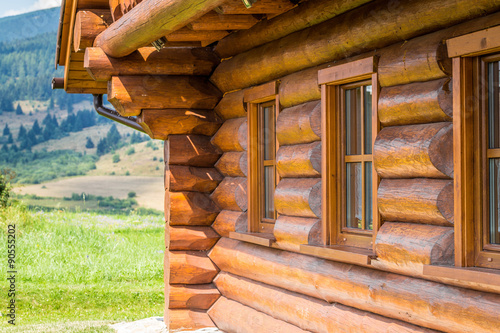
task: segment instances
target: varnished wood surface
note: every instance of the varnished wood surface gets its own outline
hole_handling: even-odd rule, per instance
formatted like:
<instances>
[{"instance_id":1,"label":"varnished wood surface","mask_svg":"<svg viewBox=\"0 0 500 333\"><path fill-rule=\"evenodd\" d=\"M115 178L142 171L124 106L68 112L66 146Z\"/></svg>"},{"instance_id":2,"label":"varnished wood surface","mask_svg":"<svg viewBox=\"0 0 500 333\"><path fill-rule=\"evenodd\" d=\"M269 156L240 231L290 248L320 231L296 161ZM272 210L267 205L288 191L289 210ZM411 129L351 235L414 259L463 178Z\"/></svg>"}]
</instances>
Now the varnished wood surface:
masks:
<instances>
[{"instance_id":1,"label":"varnished wood surface","mask_svg":"<svg viewBox=\"0 0 500 333\"><path fill-rule=\"evenodd\" d=\"M275 193L275 207L278 213L290 216L307 217L321 217L321 179L315 178L284 178L277 185Z\"/></svg>"},{"instance_id":2,"label":"varnished wood surface","mask_svg":"<svg viewBox=\"0 0 500 333\"><path fill-rule=\"evenodd\" d=\"M170 155L170 164L177 165L183 165L201 167L211 167L215 164L222 154L221 151L210 143L210 137L201 135L169 135Z\"/></svg>"},{"instance_id":3,"label":"varnished wood surface","mask_svg":"<svg viewBox=\"0 0 500 333\"><path fill-rule=\"evenodd\" d=\"M169 300L169 309L208 310L220 296L220 294L214 284L203 284L199 285L170 285L168 294Z\"/></svg>"},{"instance_id":4,"label":"varnished wood surface","mask_svg":"<svg viewBox=\"0 0 500 333\"><path fill-rule=\"evenodd\" d=\"M378 271L372 269L351 265L336 263L331 261L222 238L211 251L210 256L216 265L223 271L327 301L331 303L336 302L362 310L437 330L452 332L491 332L491 328L497 324L500 313L499 307L500 295L488 294L400 275Z\"/></svg>"},{"instance_id":5,"label":"varnished wood surface","mask_svg":"<svg viewBox=\"0 0 500 333\"><path fill-rule=\"evenodd\" d=\"M276 133L278 141L280 145L290 145L314 142L320 140L321 136L321 106L319 101L312 101L288 108L283 109L278 116L276 126Z\"/></svg>"},{"instance_id":6,"label":"varnished wood surface","mask_svg":"<svg viewBox=\"0 0 500 333\"><path fill-rule=\"evenodd\" d=\"M211 139L212 144L216 146L220 149L225 152L230 151L245 151L247 148L247 121L245 116L240 118L235 118L227 120L223 124L217 132Z\"/></svg>"},{"instance_id":7,"label":"varnished wood surface","mask_svg":"<svg viewBox=\"0 0 500 333\"><path fill-rule=\"evenodd\" d=\"M291 250L299 253L301 244L314 244L318 245L321 244L321 222L319 219L315 218L289 217L291 216L280 215L276 221L273 232L278 248L285 250Z\"/></svg>"},{"instance_id":8,"label":"varnished wood surface","mask_svg":"<svg viewBox=\"0 0 500 333\"><path fill-rule=\"evenodd\" d=\"M281 146L278 151L276 159L278 174L279 172L280 177L287 178L319 177L321 176L321 142L317 141L309 144L286 146Z\"/></svg>"},{"instance_id":9,"label":"varnished wood surface","mask_svg":"<svg viewBox=\"0 0 500 333\"><path fill-rule=\"evenodd\" d=\"M170 225L183 226L209 226L216 218L220 210L218 206L213 202L208 194L197 192L170 192Z\"/></svg>"},{"instance_id":10,"label":"varnished wood surface","mask_svg":"<svg viewBox=\"0 0 500 333\"><path fill-rule=\"evenodd\" d=\"M87 47L92 47L94 41L98 34L105 30L112 22L110 11L105 9L91 9L89 10L81 10L76 13L73 41L73 48L74 52L84 51Z\"/></svg>"},{"instance_id":11,"label":"varnished wood surface","mask_svg":"<svg viewBox=\"0 0 500 333\"><path fill-rule=\"evenodd\" d=\"M202 284L211 283L213 279L217 274L219 270L208 257L205 252L195 251L169 251L170 275L170 284Z\"/></svg>"},{"instance_id":12,"label":"varnished wood surface","mask_svg":"<svg viewBox=\"0 0 500 333\"><path fill-rule=\"evenodd\" d=\"M220 235L224 237L229 237L230 232L247 232L248 221L248 217L246 212L233 211L227 210L222 210L218 215L212 226L215 231Z\"/></svg>"},{"instance_id":13,"label":"varnished wood surface","mask_svg":"<svg viewBox=\"0 0 500 333\"><path fill-rule=\"evenodd\" d=\"M224 178L215 168L200 168L188 166L170 165L169 168L169 183L171 191L192 191L205 192L209 193L213 191Z\"/></svg>"},{"instance_id":14,"label":"varnished wood surface","mask_svg":"<svg viewBox=\"0 0 500 333\"><path fill-rule=\"evenodd\" d=\"M217 242L220 237L211 227L189 226L191 227L177 226L170 226L169 232L170 238L170 244L169 246L170 250L193 251L205 251L210 249Z\"/></svg>"},{"instance_id":15,"label":"varnished wood surface","mask_svg":"<svg viewBox=\"0 0 500 333\"><path fill-rule=\"evenodd\" d=\"M239 90L237 91L228 93L224 95L218 104L215 108L214 111L218 114L225 120L233 118L246 117L246 112L243 101L244 95L244 90Z\"/></svg>"},{"instance_id":16,"label":"varnished wood surface","mask_svg":"<svg viewBox=\"0 0 500 333\"><path fill-rule=\"evenodd\" d=\"M247 199L247 182L246 178L242 177L226 177L218 186L210 196L214 203L222 209L225 210L241 211L245 212L248 206Z\"/></svg>"},{"instance_id":17,"label":"varnished wood surface","mask_svg":"<svg viewBox=\"0 0 500 333\"><path fill-rule=\"evenodd\" d=\"M177 331L181 329L200 329L210 327L215 327L215 325L206 312L202 311L196 311L185 309L171 309L166 311L165 316L168 320L166 322L167 327L167 331L170 330L169 332L173 332Z\"/></svg>"},{"instance_id":18,"label":"varnished wood surface","mask_svg":"<svg viewBox=\"0 0 500 333\"><path fill-rule=\"evenodd\" d=\"M227 177L246 177L248 169L247 166L247 152L225 152L222 156L217 162L215 166L219 172L223 175Z\"/></svg>"}]
</instances>

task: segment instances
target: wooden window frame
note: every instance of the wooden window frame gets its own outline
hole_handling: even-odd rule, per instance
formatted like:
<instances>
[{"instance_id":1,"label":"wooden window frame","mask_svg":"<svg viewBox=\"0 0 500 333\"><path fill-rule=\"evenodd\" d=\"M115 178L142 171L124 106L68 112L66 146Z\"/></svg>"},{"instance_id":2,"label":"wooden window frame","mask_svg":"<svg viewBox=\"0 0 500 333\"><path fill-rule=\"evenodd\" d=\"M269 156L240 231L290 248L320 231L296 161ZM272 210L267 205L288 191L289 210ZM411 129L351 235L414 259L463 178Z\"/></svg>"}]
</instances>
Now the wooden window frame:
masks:
<instances>
[{"instance_id":1,"label":"wooden window frame","mask_svg":"<svg viewBox=\"0 0 500 333\"><path fill-rule=\"evenodd\" d=\"M322 240L324 245L337 250L359 252L358 248L368 250L365 254L369 255L374 252L376 234L380 226L380 218L377 205L377 193L379 178L372 163L372 191L373 231L368 232L372 237L366 237L366 231L356 231L346 232L342 231L344 207L339 203L343 202L341 196L342 184L338 178L340 172L339 165L344 161L341 155L343 141L338 135L341 124L339 99L342 86L348 84L371 80L372 90L372 155L373 153L373 145L380 128L380 124L378 120L378 99L379 89L376 57L371 57L324 69L318 72L318 83L321 87L321 112L323 128L322 134Z\"/></svg>"},{"instance_id":2,"label":"wooden window frame","mask_svg":"<svg viewBox=\"0 0 500 333\"><path fill-rule=\"evenodd\" d=\"M244 101L247 107L248 135L248 233L253 234L261 233L266 235L261 235L263 238L272 242L273 238L274 221L265 221L263 214L264 209L262 195L263 191L262 187L263 173L262 161L263 157L263 150L258 143L258 138L260 137L259 118L260 114L259 109L266 104L270 103L274 104L275 112L275 126L280 109L279 108L278 81L273 81L268 83L248 89L244 92ZM276 166L276 155L279 145L276 135L274 135L275 139L274 145L275 155L274 154L275 188L279 181L279 177ZM264 245L259 239L259 244ZM251 238L255 239L256 234ZM277 212L274 217L277 218Z\"/></svg>"}]
</instances>

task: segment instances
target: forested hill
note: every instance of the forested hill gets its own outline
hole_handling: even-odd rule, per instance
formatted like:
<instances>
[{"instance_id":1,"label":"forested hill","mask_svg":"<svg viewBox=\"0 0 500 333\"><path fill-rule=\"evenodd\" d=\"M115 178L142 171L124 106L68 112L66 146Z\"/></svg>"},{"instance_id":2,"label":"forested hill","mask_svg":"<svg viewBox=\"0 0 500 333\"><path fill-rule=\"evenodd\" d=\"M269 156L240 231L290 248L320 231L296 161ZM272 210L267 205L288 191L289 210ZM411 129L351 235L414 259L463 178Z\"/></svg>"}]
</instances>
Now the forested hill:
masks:
<instances>
[{"instance_id":1,"label":"forested hill","mask_svg":"<svg viewBox=\"0 0 500 333\"><path fill-rule=\"evenodd\" d=\"M60 8L54 8L0 19L0 69L0 111L14 111L13 103L20 100L35 100L46 101L52 98L58 105L63 106L71 102L90 98L84 95L80 96L67 95L63 90L51 91L51 78L64 76L61 68L56 70L54 64L58 23Z\"/></svg>"},{"instance_id":2,"label":"forested hill","mask_svg":"<svg viewBox=\"0 0 500 333\"><path fill-rule=\"evenodd\" d=\"M56 34L58 27L60 11L60 7L54 8L27 13L15 16L0 18L0 42L5 42L33 37L40 34L51 33Z\"/></svg>"}]
</instances>

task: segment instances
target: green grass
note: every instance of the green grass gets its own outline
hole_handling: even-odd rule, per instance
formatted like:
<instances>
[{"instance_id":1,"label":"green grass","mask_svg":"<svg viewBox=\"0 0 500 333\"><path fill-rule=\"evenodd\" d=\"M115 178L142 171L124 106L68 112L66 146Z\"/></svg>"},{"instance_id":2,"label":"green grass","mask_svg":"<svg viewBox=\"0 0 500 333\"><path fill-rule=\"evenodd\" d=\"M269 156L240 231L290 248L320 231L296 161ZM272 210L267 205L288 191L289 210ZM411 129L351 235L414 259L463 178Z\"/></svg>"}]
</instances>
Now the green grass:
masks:
<instances>
[{"instance_id":1,"label":"green grass","mask_svg":"<svg viewBox=\"0 0 500 333\"><path fill-rule=\"evenodd\" d=\"M0 224L2 232L2 248L6 249L6 233L8 224L16 224L16 267L18 271L16 285L16 324L29 329L34 325L52 323L54 327L47 326L42 331L89 332L107 332L105 321L129 321L154 316L161 316L163 312L163 219L158 216L145 216L132 214L127 216L110 216L87 212L75 213L60 211L31 211L16 204L0 212ZM7 282L0 282L1 299L6 301ZM98 321L90 326L68 324L68 322L77 322ZM7 317L1 317L0 330L8 328ZM2 281L6 281L6 269L1 273ZM6 304L0 306L0 311L4 311ZM62 330L60 325L69 326Z\"/></svg>"}]
</instances>

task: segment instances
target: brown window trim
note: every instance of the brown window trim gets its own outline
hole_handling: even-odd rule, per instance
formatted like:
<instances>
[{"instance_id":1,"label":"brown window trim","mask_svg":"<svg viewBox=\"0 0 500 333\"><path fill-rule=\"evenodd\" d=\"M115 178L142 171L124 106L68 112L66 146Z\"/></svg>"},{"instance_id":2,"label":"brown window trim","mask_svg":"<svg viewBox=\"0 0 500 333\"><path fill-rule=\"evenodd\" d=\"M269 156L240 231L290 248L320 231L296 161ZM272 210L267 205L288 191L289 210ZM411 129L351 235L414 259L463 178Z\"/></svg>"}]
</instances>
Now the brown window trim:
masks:
<instances>
[{"instance_id":1,"label":"brown window trim","mask_svg":"<svg viewBox=\"0 0 500 333\"><path fill-rule=\"evenodd\" d=\"M500 26L447 40L448 55L453 58L453 126L454 171L454 219L455 241L455 267L434 266L424 265L423 276L454 279L467 283L474 283L480 285L498 285L498 268L500 268L500 253L485 251L482 247L484 241L482 229L486 223L484 218L483 194L479 195L483 191L484 171L475 174L473 170L481 170L485 157L483 137L473 133L481 133L485 110L481 96L483 87L479 84L478 74L482 72L485 58L481 59L481 55L498 53L500 49ZM477 265L494 268L482 268Z\"/></svg>"},{"instance_id":2,"label":"brown window trim","mask_svg":"<svg viewBox=\"0 0 500 333\"><path fill-rule=\"evenodd\" d=\"M342 159L340 155L340 142L337 136L339 123L335 116L339 112L331 112L339 108L338 102L339 91L342 85L369 80L371 80L372 90L372 147L380 127L377 114L378 96L377 57L369 57L337 66L324 69L318 72L318 82L321 86L322 116L322 124L329 130L322 130L322 195L323 199L322 204L322 233L324 246L322 251L331 252L332 258L338 258L342 250L348 258L347 252L351 252L366 256L360 260L369 262L373 252L373 246L379 226L379 217L377 203L377 191L379 179L372 163L372 194L373 230L370 238L363 235L364 231L353 232L348 235L341 230L342 222L339 218L339 210L344 211L338 206L339 200L340 186L336 178L339 163ZM368 252L359 251L359 248L367 248ZM338 241L341 236L344 243ZM309 248L305 245L303 249Z\"/></svg>"},{"instance_id":3,"label":"brown window trim","mask_svg":"<svg viewBox=\"0 0 500 333\"><path fill-rule=\"evenodd\" d=\"M259 108L265 103L270 102L274 102L275 108L275 120L279 113L279 108L278 81L273 81L262 85L246 89L244 93L244 102L247 108L248 133L247 139L248 147L248 233L234 232L230 233L230 238L270 247L275 241L273 233L274 225L273 221L267 221L263 218L262 181L263 174L261 169L262 153L262 148L257 145L257 139L260 135L259 122ZM275 185L279 180L276 168L275 169ZM277 152L279 146L276 138L274 150Z\"/></svg>"}]
</instances>

